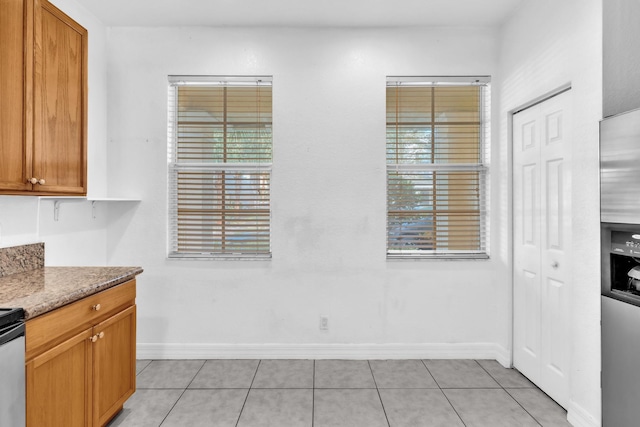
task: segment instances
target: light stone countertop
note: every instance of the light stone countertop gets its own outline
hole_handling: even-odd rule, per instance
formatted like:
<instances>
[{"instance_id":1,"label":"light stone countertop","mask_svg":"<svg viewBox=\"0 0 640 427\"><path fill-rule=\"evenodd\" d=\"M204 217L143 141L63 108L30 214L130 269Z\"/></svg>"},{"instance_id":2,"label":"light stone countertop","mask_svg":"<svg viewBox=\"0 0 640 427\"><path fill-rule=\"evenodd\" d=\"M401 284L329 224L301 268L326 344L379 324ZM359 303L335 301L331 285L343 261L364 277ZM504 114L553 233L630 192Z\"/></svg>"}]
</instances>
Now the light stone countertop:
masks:
<instances>
[{"instance_id":1,"label":"light stone countertop","mask_svg":"<svg viewBox=\"0 0 640 427\"><path fill-rule=\"evenodd\" d=\"M25 319L29 319L130 280L143 271L142 267L45 267L12 274L0 278L0 307L7 308L23 308L25 312Z\"/></svg>"}]
</instances>

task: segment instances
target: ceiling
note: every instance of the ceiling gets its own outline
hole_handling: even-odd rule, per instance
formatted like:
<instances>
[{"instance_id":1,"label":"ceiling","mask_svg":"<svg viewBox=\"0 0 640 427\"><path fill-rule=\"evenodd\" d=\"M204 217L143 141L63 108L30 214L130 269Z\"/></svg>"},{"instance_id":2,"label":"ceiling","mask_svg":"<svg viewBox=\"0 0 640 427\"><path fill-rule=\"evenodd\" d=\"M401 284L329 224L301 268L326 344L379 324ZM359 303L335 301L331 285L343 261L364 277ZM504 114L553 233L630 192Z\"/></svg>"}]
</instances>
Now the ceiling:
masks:
<instances>
[{"instance_id":1,"label":"ceiling","mask_svg":"<svg viewBox=\"0 0 640 427\"><path fill-rule=\"evenodd\" d=\"M524 0L313 0L102 0L83 0L83 4L104 23L109 26L251 26L344 27L450 26L499 26Z\"/></svg>"}]
</instances>

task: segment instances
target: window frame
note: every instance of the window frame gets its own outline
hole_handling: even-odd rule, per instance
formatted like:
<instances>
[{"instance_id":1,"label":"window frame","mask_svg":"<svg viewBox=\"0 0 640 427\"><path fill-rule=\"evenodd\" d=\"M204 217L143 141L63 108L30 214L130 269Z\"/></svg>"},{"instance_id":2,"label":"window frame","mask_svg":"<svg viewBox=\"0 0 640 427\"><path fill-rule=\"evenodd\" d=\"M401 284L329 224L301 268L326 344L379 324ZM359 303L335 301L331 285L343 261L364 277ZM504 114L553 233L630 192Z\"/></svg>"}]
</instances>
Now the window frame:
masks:
<instances>
[{"instance_id":1,"label":"window frame","mask_svg":"<svg viewBox=\"0 0 640 427\"><path fill-rule=\"evenodd\" d=\"M489 167L491 132L491 103L490 76L387 76L386 87L436 87L481 86L479 109L479 138L478 143L479 157L477 163L461 163L421 162L414 157L415 163L390 162L388 149L390 124L388 117L389 109L387 104L386 134L385 138L386 186L386 260L485 260L490 258L489 244L490 232L489 225L490 221L489 214L490 192ZM466 172L478 174L478 222L479 250L474 250L418 249L397 250L391 243L391 232L397 233L398 217L397 209L392 211L390 201L392 174L426 174L430 173L434 175L439 172L450 173L462 173ZM436 228L431 235L436 236L438 228L434 224L437 213L421 214L415 209L417 220L425 223L431 218L431 229ZM435 142L431 140L429 149L435 150ZM395 228L392 232L392 221L395 221ZM399 127L397 117L394 126ZM388 105L388 91L385 97ZM433 121L432 126L436 127L437 123ZM426 226L417 231L423 232ZM392 195L397 196L397 189ZM395 218L390 212L395 212Z\"/></svg>"},{"instance_id":2,"label":"window frame","mask_svg":"<svg viewBox=\"0 0 640 427\"><path fill-rule=\"evenodd\" d=\"M225 87L246 87L267 86L271 88L270 96L272 96L273 77L264 75L236 76L169 75L168 79L167 166L167 205L168 209L167 224L167 259L230 260L263 261L272 259L271 222L272 212L271 185L273 158L273 121L266 122L271 129L271 136L269 142L269 161L241 162L227 162L226 155L224 161L216 161L202 157L200 161L179 161L178 156L178 88L182 86ZM196 252L180 251L178 243L178 183L180 173L187 172L209 174L221 174L223 182L221 188L227 188L227 174L236 174L244 172L258 176L261 183L263 174L268 182L268 222L267 226L268 242L268 252L259 252L253 251L228 253L220 251ZM228 131L225 123L224 128L224 150L226 153ZM225 218L226 207L222 204L220 217ZM225 227L226 222L222 219L221 227ZM268 114L272 115L272 103ZM220 238L220 245L224 246L224 241ZM248 211L264 210L255 208ZM239 195L244 190L237 190ZM227 193L222 189L222 195ZM227 201L224 197L220 201Z\"/></svg>"}]
</instances>

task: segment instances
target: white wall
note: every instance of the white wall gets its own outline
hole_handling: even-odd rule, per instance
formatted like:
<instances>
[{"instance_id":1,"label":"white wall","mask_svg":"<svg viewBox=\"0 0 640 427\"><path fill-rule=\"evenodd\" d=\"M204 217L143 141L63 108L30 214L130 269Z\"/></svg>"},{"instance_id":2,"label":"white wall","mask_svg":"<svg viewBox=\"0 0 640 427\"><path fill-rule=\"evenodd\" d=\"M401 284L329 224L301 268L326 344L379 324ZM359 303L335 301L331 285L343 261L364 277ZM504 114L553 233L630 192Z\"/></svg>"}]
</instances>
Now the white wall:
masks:
<instances>
[{"instance_id":1,"label":"white wall","mask_svg":"<svg viewBox=\"0 0 640 427\"><path fill-rule=\"evenodd\" d=\"M640 2L633 0L605 0L603 4L603 93L603 115L607 117L634 109L640 108L640 28L637 24L640 17Z\"/></svg>"},{"instance_id":2,"label":"white wall","mask_svg":"<svg viewBox=\"0 0 640 427\"><path fill-rule=\"evenodd\" d=\"M501 83L500 114L502 120L500 128L500 162L506 170L511 162L510 138L507 118L510 111L567 83L572 84L571 95L573 102L573 163L571 204L573 211L572 240L573 260L572 329L570 338L572 342L571 403L569 409L569 419L576 425L600 425L600 325L599 216L598 123L602 116L602 2L598 0L568 0L560 2L549 0L538 0L524 3L504 28L501 37L502 42L500 68ZM501 179L501 188L508 187L509 177L506 173ZM506 211L509 205L501 207Z\"/></svg>"},{"instance_id":3,"label":"white wall","mask_svg":"<svg viewBox=\"0 0 640 427\"><path fill-rule=\"evenodd\" d=\"M254 357L278 357L278 344L288 348L286 355L321 357L327 345L347 357L372 357L392 343L405 356L456 356L497 358L508 364L508 303L502 296L507 285L505 240L498 225L502 220L503 191L497 186L492 205L492 224L497 231L491 240L493 259L486 261L430 262L390 262L385 259L385 81L386 75L451 75L496 74L498 42L494 31L482 29L389 29L133 28L111 28L109 34L109 170L120 172L110 179L110 192L143 198L139 205L110 207L109 264L139 264L146 270L138 279L138 338L140 354L147 357L190 357L238 356L243 348L255 350ZM272 188L272 260L259 262L181 261L166 259L167 78L169 74L273 75L274 165ZM318 331L319 314L329 316L330 332ZM495 184L500 173L498 164L492 175Z\"/></svg>"},{"instance_id":4,"label":"white wall","mask_svg":"<svg viewBox=\"0 0 640 427\"><path fill-rule=\"evenodd\" d=\"M94 213L90 202L66 202L61 206L59 221L53 221L53 201L38 201L38 197L29 196L0 196L0 247L4 247L45 241L45 265L105 265L107 261L106 248L106 231L107 209L103 202L98 204ZM103 197L107 195L107 153L106 136L107 132L106 95L106 27L75 0L53 0L54 4L86 28L89 33L89 103L88 136L88 196Z\"/></svg>"}]
</instances>

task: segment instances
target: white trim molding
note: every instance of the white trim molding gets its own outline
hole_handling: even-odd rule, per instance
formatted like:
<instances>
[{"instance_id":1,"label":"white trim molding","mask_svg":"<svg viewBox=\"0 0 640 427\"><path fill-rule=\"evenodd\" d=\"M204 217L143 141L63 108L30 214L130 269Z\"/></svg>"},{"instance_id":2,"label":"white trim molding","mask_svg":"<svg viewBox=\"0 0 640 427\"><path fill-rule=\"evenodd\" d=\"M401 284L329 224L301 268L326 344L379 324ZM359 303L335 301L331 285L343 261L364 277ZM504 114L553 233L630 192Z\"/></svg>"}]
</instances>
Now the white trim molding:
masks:
<instances>
[{"instance_id":1,"label":"white trim molding","mask_svg":"<svg viewBox=\"0 0 640 427\"><path fill-rule=\"evenodd\" d=\"M487 359L496 360L504 366L509 366L509 351L494 343L450 344L293 344L222 344L200 343L138 343L137 348L137 359L144 359Z\"/></svg>"},{"instance_id":2,"label":"white trim molding","mask_svg":"<svg viewBox=\"0 0 640 427\"><path fill-rule=\"evenodd\" d=\"M569 406L567 409L567 421L575 427L601 427L601 421L597 419L580 405L574 401L570 399Z\"/></svg>"}]
</instances>

